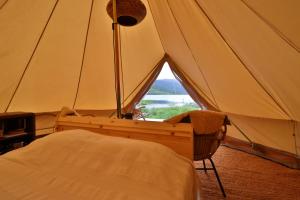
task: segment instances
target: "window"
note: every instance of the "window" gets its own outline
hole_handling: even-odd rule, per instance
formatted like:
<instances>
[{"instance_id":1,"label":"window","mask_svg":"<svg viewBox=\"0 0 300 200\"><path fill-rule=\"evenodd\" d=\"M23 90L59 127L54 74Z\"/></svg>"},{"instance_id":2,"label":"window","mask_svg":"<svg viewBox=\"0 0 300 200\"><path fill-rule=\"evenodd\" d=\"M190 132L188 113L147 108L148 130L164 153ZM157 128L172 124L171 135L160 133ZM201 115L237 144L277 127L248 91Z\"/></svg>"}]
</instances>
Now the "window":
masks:
<instances>
[{"instance_id":1,"label":"window","mask_svg":"<svg viewBox=\"0 0 300 200\"><path fill-rule=\"evenodd\" d=\"M144 117L149 120L161 121L182 113L193 110L199 110L200 108L198 104L194 102L194 101L187 92L178 80L174 76L167 62L166 62L163 67L157 79L153 84L150 89L147 93L142 99L136 107L142 111Z\"/></svg>"}]
</instances>

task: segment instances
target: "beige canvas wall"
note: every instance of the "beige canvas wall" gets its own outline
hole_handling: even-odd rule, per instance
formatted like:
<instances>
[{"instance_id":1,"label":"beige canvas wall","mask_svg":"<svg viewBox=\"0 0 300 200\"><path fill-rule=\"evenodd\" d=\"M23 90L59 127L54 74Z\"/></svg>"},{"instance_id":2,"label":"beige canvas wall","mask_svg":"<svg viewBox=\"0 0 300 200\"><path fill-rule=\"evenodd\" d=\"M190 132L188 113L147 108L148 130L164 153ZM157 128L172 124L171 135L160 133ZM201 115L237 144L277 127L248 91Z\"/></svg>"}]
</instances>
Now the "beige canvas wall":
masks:
<instances>
[{"instance_id":1,"label":"beige canvas wall","mask_svg":"<svg viewBox=\"0 0 300 200\"><path fill-rule=\"evenodd\" d=\"M298 156L299 158L300 156L300 122L298 122L296 123L295 138L296 153Z\"/></svg>"},{"instance_id":2,"label":"beige canvas wall","mask_svg":"<svg viewBox=\"0 0 300 200\"><path fill-rule=\"evenodd\" d=\"M281 0L266 0L262 1L254 0L244 0L245 5L249 7L249 9L253 10L264 22L271 26L272 29L280 35L285 41L299 52L300 52L300 37L299 39L300 32L300 28L299 26L300 22L299 13L300 1L296 0L285 0L284 2Z\"/></svg>"},{"instance_id":3,"label":"beige canvas wall","mask_svg":"<svg viewBox=\"0 0 300 200\"><path fill-rule=\"evenodd\" d=\"M5 73L0 75L6 84L0 86L2 96L0 102L2 111L16 111L27 111L42 112L59 110L63 105L80 109L115 109L115 104L113 51L113 45L111 25L112 21L106 13L106 7L107 1L103 0L86 1L78 0L51 1L42 3L31 0L27 0L22 3L11 1L0 11L1 33L0 43L2 47L0 66L4 68ZM127 97L148 74L159 60L163 57L164 53L151 13L145 0L148 13L144 21L134 27L121 28L122 66L124 85L124 96ZM129 102L133 95L128 98ZM76 99L77 89L78 94Z\"/></svg>"},{"instance_id":4,"label":"beige canvas wall","mask_svg":"<svg viewBox=\"0 0 300 200\"><path fill-rule=\"evenodd\" d=\"M296 149L295 138L296 131L293 126L295 125L293 121L274 119L259 118L244 116L234 115L228 114L233 123L253 142L260 144L264 144L265 145L273 148L282 150L296 154L297 153ZM229 135L234 137L238 137L240 139L245 140L241 133L234 131L231 133L229 130Z\"/></svg>"},{"instance_id":5,"label":"beige canvas wall","mask_svg":"<svg viewBox=\"0 0 300 200\"><path fill-rule=\"evenodd\" d=\"M207 88L207 93L220 110L249 117L234 119L238 125L242 127L249 136L255 142L290 152L296 153L295 138L289 119L297 119L297 113L295 109L300 101L297 93L299 85L297 77L299 66L299 55L275 32L241 1L195 1L191 0L185 1L150 1L151 9L165 50L180 65L188 75L188 68L199 69L196 77L194 72L190 77L197 83L198 87ZM175 49L179 52L188 52L188 56L181 57L174 54ZM233 136L243 138L239 132L232 131ZM195 62L194 66L185 64L189 62ZM199 82L199 78L205 77L203 82Z\"/></svg>"},{"instance_id":6,"label":"beige canvas wall","mask_svg":"<svg viewBox=\"0 0 300 200\"><path fill-rule=\"evenodd\" d=\"M25 69L34 49L40 35L52 9L55 4L55 1L37 2L33 5L26 1L10 1L0 11L0 70L1 68L0 78L1 82L0 87L1 96L0 101L0 108L1 112L4 112Z\"/></svg>"},{"instance_id":7,"label":"beige canvas wall","mask_svg":"<svg viewBox=\"0 0 300 200\"><path fill-rule=\"evenodd\" d=\"M299 110L300 102L297 92L300 88L300 79L298 78L300 62L300 58L299 53L284 40L264 21L254 12L247 7L242 1L237 0L233 0L229 2L225 1L199 1L198 2L205 11L228 42L228 43L241 59L244 63L244 67L247 67L255 77L289 116L295 119L299 120L300 115ZM283 18L282 23L296 20L298 23L291 31L296 35L299 30L299 15L292 18ZM284 13L279 15L283 15L287 12L290 12L289 8L297 7L299 3L295 2L292 4L286 4L281 9ZM276 6L275 6L273 15L278 14ZM291 12L295 14L292 8Z\"/></svg>"},{"instance_id":8,"label":"beige canvas wall","mask_svg":"<svg viewBox=\"0 0 300 200\"><path fill-rule=\"evenodd\" d=\"M153 14L156 21L164 20L168 21L173 19L177 21L177 27L167 27L163 26L164 22L161 22L162 26L158 28L161 38L165 35L164 41L169 41L168 39L176 29L180 29L181 33L180 37L184 39L185 43L189 48L189 51L194 57L185 57L181 59L194 60L197 64L197 68L201 70L207 82L206 86L210 87L213 96L219 108L224 111L229 111L234 113L254 116L276 118L287 118L287 116L274 102L266 93L249 73L214 28L196 2L191 0L182 2L174 0L172 1L162 0L164 1L149 1L152 6L157 8L157 12L152 9ZM175 42L163 43L166 46L170 46L171 49L181 49L183 45ZM159 14L161 9L172 14L164 17ZM186 65L182 68L188 69L194 66ZM197 77L201 77L201 74L198 70ZM195 77L195 82L198 80ZM206 87L199 84L199 86Z\"/></svg>"},{"instance_id":9,"label":"beige canvas wall","mask_svg":"<svg viewBox=\"0 0 300 200\"><path fill-rule=\"evenodd\" d=\"M0 9L5 6L5 5L7 2L7 0L0 0Z\"/></svg>"}]
</instances>

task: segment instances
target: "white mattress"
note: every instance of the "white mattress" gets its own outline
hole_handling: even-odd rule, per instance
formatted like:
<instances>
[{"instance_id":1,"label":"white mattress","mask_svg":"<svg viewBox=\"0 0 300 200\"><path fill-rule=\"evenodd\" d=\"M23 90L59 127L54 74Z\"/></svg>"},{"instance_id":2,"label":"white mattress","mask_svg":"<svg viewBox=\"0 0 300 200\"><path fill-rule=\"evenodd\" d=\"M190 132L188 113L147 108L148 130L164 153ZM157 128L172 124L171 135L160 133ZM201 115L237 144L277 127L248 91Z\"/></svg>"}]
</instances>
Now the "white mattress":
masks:
<instances>
[{"instance_id":1,"label":"white mattress","mask_svg":"<svg viewBox=\"0 0 300 200\"><path fill-rule=\"evenodd\" d=\"M0 156L0 198L4 200L28 199L32 200L43 199L86 200L90 199L105 200L190 200L195 198L195 178L194 169L191 162L180 156L170 149L159 144L143 141L139 141L122 138L106 136L83 130L73 130L60 132L35 141L26 147L8 153L4 155Z\"/></svg>"}]
</instances>

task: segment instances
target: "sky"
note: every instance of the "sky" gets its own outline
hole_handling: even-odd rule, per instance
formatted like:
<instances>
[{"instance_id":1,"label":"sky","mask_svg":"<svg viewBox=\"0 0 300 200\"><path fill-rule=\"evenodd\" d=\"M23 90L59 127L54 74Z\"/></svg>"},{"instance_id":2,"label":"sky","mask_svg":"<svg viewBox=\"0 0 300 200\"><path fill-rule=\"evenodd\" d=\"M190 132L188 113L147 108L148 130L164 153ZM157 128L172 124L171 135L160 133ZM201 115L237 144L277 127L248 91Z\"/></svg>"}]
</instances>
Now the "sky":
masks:
<instances>
[{"instance_id":1,"label":"sky","mask_svg":"<svg viewBox=\"0 0 300 200\"><path fill-rule=\"evenodd\" d=\"M157 79L175 79L175 78L172 72L169 67L168 63L166 62L163 67L162 70L159 75Z\"/></svg>"}]
</instances>

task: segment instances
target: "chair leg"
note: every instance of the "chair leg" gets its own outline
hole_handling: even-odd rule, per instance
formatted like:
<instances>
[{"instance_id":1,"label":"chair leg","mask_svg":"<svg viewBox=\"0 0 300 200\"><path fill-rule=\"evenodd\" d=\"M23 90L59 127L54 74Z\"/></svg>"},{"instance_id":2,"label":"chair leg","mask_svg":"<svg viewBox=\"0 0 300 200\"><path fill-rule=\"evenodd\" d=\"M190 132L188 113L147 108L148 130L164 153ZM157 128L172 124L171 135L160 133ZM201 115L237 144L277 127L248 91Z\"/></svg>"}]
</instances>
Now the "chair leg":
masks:
<instances>
[{"instance_id":1,"label":"chair leg","mask_svg":"<svg viewBox=\"0 0 300 200\"><path fill-rule=\"evenodd\" d=\"M226 195L223 187L220 179L215 166L213 161L210 157L209 159L211 163L216 176L218 182L221 190L223 194L224 197L226 197Z\"/></svg>"},{"instance_id":2,"label":"chair leg","mask_svg":"<svg viewBox=\"0 0 300 200\"><path fill-rule=\"evenodd\" d=\"M205 173L207 173L206 164L205 165L205 160L204 158L203 163Z\"/></svg>"}]
</instances>

